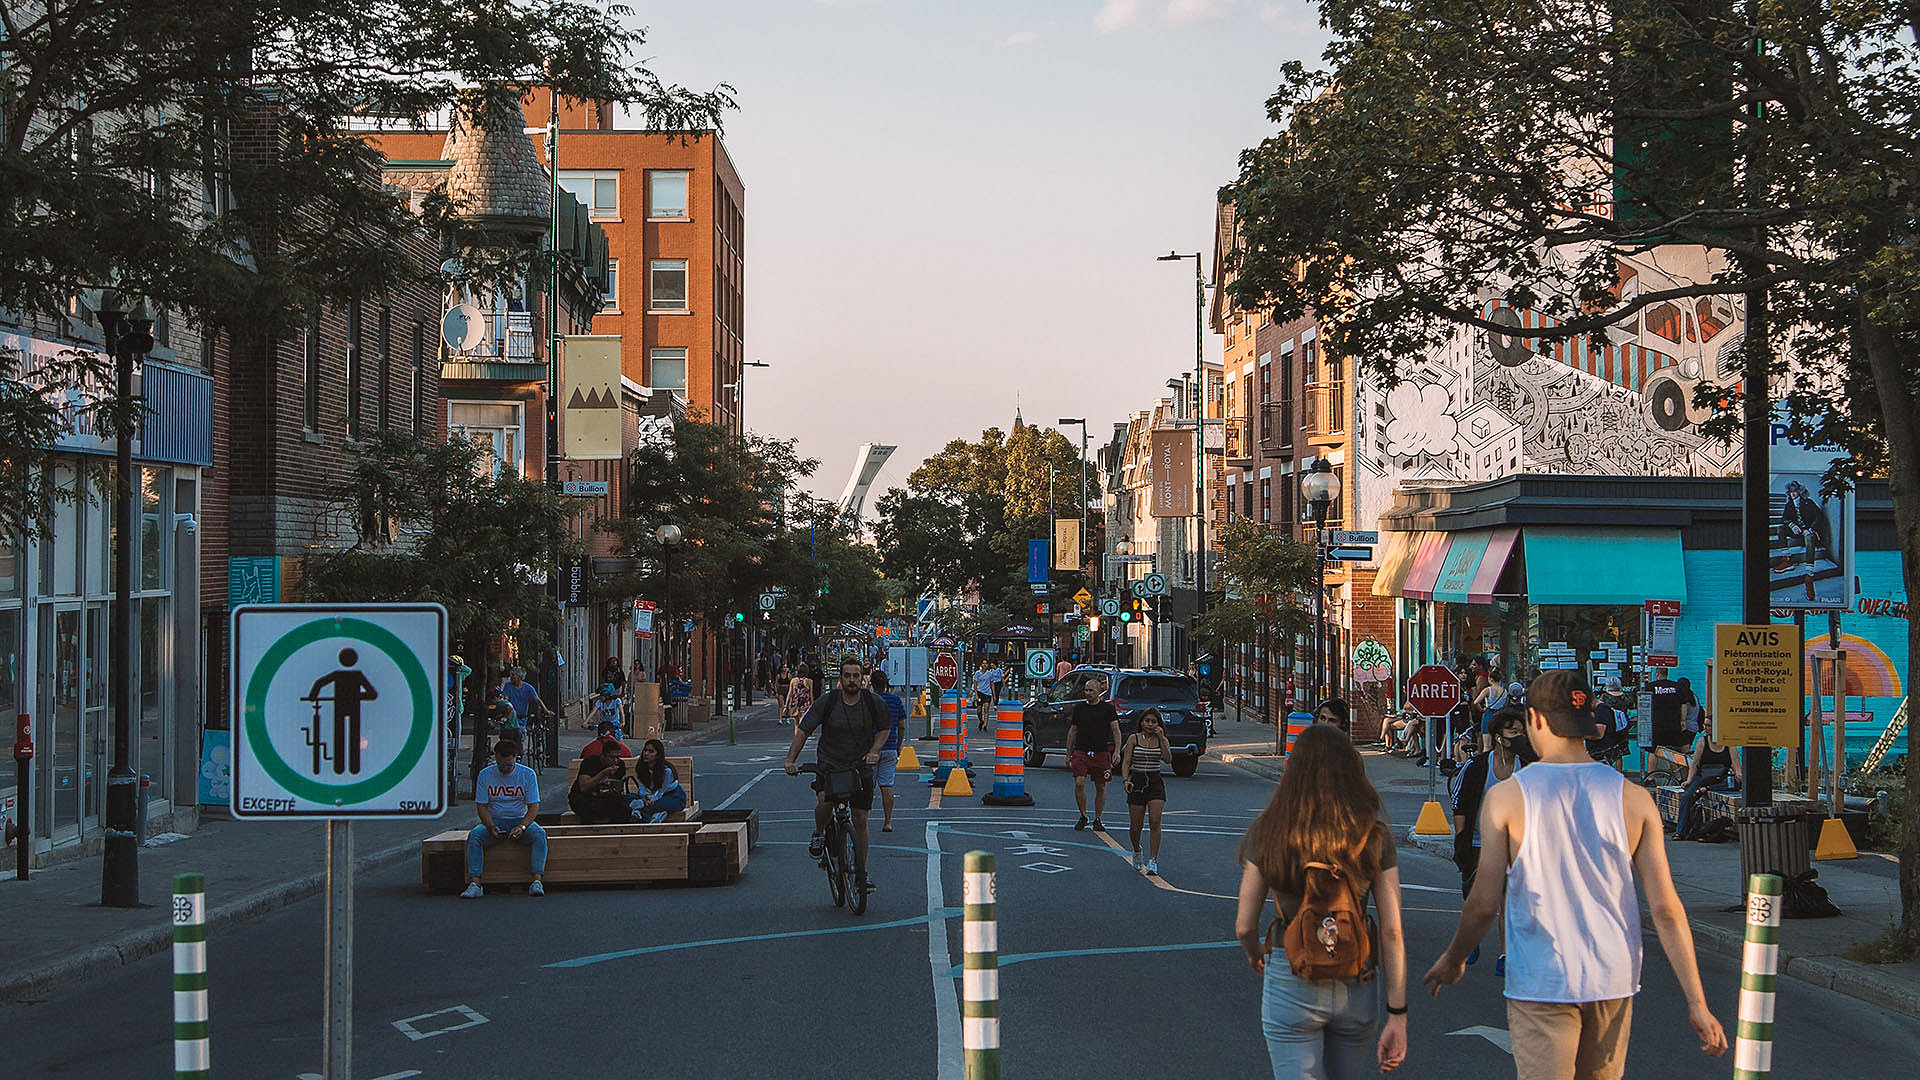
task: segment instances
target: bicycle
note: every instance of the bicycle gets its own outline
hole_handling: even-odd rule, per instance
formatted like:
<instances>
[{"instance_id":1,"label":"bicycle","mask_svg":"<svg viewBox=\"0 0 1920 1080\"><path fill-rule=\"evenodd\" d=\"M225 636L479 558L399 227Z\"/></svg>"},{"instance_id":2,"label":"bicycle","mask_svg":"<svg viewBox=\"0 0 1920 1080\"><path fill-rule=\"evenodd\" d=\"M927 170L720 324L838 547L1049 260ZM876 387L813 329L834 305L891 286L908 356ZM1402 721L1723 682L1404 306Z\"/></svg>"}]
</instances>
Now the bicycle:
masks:
<instances>
[{"instance_id":1,"label":"bicycle","mask_svg":"<svg viewBox=\"0 0 1920 1080\"><path fill-rule=\"evenodd\" d=\"M819 776L824 794L833 806L825 837L825 849L819 863L826 872L831 896L836 907L849 907L852 915L864 914L867 904L868 889L855 881L853 852L854 836L851 801L860 784L857 769L824 770L817 762L799 766L798 772ZM842 777L852 777L852 790L835 790L836 780Z\"/></svg>"}]
</instances>

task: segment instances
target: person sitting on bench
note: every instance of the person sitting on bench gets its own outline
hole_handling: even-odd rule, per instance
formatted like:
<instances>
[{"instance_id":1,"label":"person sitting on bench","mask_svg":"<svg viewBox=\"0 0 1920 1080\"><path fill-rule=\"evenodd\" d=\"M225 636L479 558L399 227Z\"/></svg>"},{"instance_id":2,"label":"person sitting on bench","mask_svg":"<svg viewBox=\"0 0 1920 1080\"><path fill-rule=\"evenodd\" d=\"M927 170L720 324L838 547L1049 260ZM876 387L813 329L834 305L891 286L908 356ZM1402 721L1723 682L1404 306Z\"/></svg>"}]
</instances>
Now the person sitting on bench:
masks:
<instances>
[{"instance_id":1,"label":"person sitting on bench","mask_svg":"<svg viewBox=\"0 0 1920 1080\"><path fill-rule=\"evenodd\" d=\"M460 895L470 900L483 897L482 880L485 848L507 840L529 844L532 879L529 896L544 896L543 878L548 849L548 837L537 821L540 794L537 777L532 769L518 763L519 744L502 738L494 747L495 768L482 770L476 787L475 804L480 823L470 831L467 842L468 888Z\"/></svg>"},{"instance_id":2,"label":"person sitting on bench","mask_svg":"<svg viewBox=\"0 0 1920 1080\"><path fill-rule=\"evenodd\" d=\"M576 779L568 794L568 806L583 824L603 824L631 821L627 791L626 748L611 736L596 741L597 752L583 755Z\"/></svg>"},{"instance_id":3,"label":"person sitting on bench","mask_svg":"<svg viewBox=\"0 0 1920 1080\"><path fill-rule=\"evenodd\" d=\"M1701 794L1709 790L1737 790L1743 782L1740 756L1713 740L1710 723L1703 717L1708 729L1698 736L1690 760L1688 775L1680 796L1674 840L1690 840L1696 837L1691 816Z\"/></svg>"},{"instance_id":4,"label":"person sitting on bench","mask_svg":"<svg viewBox=\"0 0 1920 1080\"><path fill-rule=\"evenodd\" d=\"M657 739L649 739L643 746L634 769L638 792L628 798L631 820L646 823L664 822L672 814L687 807L687 797L672 768L667 764L664 745Z\"/></svg>"},{"instance_id":5,"label":"person sitting on bench","mask_svg":"<svg viewBox=\"0 0 1920 1080\"><path fill-rule=\"evenodd\" d=\"M609 721L603 720L598 725L596 739L586 745L581 752L582 759L602 754L609 748L614 749L619 757L630 758L634 756L630 748L620 740L617 726Z\"/></svg>"}]
</instances>

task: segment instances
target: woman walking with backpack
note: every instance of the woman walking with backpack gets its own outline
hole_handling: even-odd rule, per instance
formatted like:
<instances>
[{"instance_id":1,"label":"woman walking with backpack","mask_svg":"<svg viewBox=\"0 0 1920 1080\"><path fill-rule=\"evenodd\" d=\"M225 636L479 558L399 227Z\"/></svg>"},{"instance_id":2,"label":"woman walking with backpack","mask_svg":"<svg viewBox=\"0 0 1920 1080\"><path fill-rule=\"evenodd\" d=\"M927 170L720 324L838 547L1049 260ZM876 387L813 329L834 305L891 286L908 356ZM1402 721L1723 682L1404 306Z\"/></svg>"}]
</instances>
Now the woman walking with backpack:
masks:
<instances>
[{"instance_id":1,"label":"woman walking with backpack","mask_svg":"<svg viewBox=\"0 0 1920 1080\"><path fill-rule=\"evenodd\" d=\"M1241 849L1243 872L1235 930L1253 969L1263 975L1262 1020L1275 1080L1346 1080L1399 1067L1406 1055L1407 984L1396 848L1381 813L1381 802L1349 737L1331 725L1315 724L1297 737L1286 769L1268 805L1246 833ZM1279 915L1263 935L1260 924L1270 895ZM1366 915L1369 897L1379 918Z\"/></svg>"}]
</instances>

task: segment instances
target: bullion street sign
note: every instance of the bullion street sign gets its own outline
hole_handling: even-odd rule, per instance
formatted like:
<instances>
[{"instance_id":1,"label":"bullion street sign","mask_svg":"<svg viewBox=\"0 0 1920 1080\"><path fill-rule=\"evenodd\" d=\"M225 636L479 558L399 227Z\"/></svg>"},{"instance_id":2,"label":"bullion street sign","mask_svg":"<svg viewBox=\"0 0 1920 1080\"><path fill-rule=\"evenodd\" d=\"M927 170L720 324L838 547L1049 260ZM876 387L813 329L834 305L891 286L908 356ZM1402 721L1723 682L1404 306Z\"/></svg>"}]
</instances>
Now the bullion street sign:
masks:
<instances>
[{"instance_id":1,"label":"bullion street sign","mask_svg":"<svg viewBox=\"0 0 1920 1080\"><path fill-rule=\"evenodd\" d=\"M247 605L231 615L230 713L235 723L231 808L237 818L435 818L443 814L447 763L446 730L438 707L445 695L447 615L440 605Z\"/></svg>"}]
</instances>

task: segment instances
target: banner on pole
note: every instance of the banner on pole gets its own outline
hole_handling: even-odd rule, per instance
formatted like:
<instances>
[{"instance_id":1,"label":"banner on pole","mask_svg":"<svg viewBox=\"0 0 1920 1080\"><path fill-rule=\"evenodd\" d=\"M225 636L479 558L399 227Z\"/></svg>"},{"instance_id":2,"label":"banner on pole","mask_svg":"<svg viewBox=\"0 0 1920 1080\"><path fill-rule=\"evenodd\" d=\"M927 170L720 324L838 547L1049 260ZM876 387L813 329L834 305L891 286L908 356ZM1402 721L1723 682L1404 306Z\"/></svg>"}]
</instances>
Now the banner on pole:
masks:
<instances>
[{"instance_id":1,"label":"banner on pole","mask_svg":"<svg viewBox=\"0 0 1920 1080\"><path fill-rule=\"evenodd\" d=\"M1194 477L1193 440L1188 433L1177 430L1164 430L1151 433L1150 448L1152 463L1152 516L1163 518L1190 516L1193 512Z\"/></svg>"},{"instance_id":2,"label":"banner on pole","mask_svg":"<svg viewBox=\"0 0 1920 1080\"><path fill-rule=\"evenodd\" d=\"M560 390L562 453L568 460L618 460L622 458L621 359L621 338L617 335L575 335L562 338Z\"/></svg>"},{"instance_id":3,"label":"banner on pole","mask_svg":"<svg viewBox=\"0 0 1920 1080\"><path fill-rule=\"evenodd\" d=\"M1053 566L1055 570L1078 571L1082 569L1082 546L1079 519L1055 519L1054 524Z\"/></svg>"}]
</instances>

